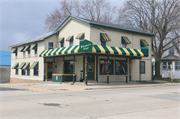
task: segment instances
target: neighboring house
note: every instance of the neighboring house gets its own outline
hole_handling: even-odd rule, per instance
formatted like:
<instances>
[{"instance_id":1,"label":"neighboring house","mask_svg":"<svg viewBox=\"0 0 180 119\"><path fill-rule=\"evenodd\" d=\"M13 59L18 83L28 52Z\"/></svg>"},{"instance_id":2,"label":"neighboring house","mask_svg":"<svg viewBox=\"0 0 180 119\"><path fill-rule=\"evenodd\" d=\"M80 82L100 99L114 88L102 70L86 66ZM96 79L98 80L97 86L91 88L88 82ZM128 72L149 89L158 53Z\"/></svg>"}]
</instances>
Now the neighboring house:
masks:
<instances>
[{"instance_id":1,"label":"neighboring house","mask_svg":"<svg viewBox=\"0 0 180 119\"><path fill-rule=\"evenodd\" d=\"M161 65L160 70L162 71L160 71L162 78L171 78L171 72L170 65L172 65L173 78L176 79L180 79L180 51L178 46L176 44L176 46L171 48L163 53L161 61ZM153 56L152 57L152 63L154 67L155 64L155 60ZM171 45L175 43L176 42L174 42L170 43L167 47L167 48L171 46ZM155 74L155 69L153 69L153 74Z\"/></svg>"},{"instance_id":2,"label":"neighboring house","mask_svg":"<svg viewBox=\"0 0 180 119\"><path fill-rule=\"evenodd\" d=\"M11 61L11 52L9 51L0 51L0 83L6 83L10 82L10 75Z\"/></svg>"},{"instance_id":3,"label":"neighboring house","mask_svg":"<svg viewBox=\"0 0 180 119\"><path fill-rule=\"evenodd\" d=\"M104 82L121 81L126 82L134 80L134 81L145 80L152 80L152 70L151 55L151 39L154 35L150 33L137 28L126 26L122 26L120 25L94 21L77 17L72 16L68 16L57 29L52 32L28 39L20 43L10 46L12 49L11 83L20 82L37 82L49 80L56 82L71 81L78 81L84 78L86 85L89 80L100 82Z\"/></svg>"}]
</instances>

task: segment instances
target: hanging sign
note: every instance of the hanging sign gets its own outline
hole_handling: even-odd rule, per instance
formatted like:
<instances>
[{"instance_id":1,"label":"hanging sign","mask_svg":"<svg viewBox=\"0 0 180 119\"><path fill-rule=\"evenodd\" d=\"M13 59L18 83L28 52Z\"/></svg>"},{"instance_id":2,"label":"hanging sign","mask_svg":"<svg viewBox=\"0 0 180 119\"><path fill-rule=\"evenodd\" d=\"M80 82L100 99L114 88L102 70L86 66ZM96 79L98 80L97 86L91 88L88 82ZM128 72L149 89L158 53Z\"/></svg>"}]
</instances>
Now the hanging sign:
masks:
<instances>
[{"instance_id":1,"label":"hanging sign","mask_svg":"<svg viewBox=\"0 0 180 119\"><path fill-rule=\"evenodd\" d=\"M80 44L79 52L92 52L92 46L93 46L92 42L91 42L87 40L83 40L85 41L81 41Z\"/></svg>"}]
</instances>

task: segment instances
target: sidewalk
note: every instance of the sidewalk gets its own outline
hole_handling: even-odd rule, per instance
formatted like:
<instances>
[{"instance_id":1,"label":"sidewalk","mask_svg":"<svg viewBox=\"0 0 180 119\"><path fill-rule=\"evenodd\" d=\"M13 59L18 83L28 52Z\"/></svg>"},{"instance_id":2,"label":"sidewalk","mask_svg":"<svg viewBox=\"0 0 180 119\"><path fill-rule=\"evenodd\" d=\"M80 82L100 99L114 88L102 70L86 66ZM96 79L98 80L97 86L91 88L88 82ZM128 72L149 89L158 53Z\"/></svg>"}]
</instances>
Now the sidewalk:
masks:
<instances>
[{"instance_id":1,"label":"sidewalk","mask_svg":"<svg viewBox=\"0 0 180 119\"><path fill-rule=\"evenodd\" d=\"M131 82L127 83L123 82L114 82L109 84L105 83L89 83L86 86L84 82L77 82L73 85L72 86L72 82L63 82L61 85L59 82L55 82L47 81L49 82L32 83L26 83L12 84L8 83L4 84L0 84L0 87L5 87L21 89L33 90L40 91L75 91L90 90L107 89L127 88L144 87L148 87L165 86L175 86L180 85L180 84L174 83L174 85L170 84L172 83L155 84L144 84L137 82Z\"/></svg>"}]
</instances>

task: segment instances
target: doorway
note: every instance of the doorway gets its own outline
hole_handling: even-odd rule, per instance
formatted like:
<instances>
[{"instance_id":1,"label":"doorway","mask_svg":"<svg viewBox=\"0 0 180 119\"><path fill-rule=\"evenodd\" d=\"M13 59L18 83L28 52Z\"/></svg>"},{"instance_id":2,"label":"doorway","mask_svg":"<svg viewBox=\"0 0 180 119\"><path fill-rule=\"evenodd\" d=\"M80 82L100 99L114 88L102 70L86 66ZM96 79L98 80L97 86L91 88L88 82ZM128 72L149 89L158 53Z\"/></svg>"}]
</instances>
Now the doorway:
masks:
<instances>
[{"instance_id":1,"label":"doorway","mask_svg":"<svg viewBox=\"0 0 180 119\"><path fill-rule=\"evenodd\" d=\"M87 69L87 80L94 80L94 70L95 68L94 67L95 63L94 65L95 60L95 56L93 56L89 55L88 57L88 61L87 66L88 64Z\"/></svg>"},{"instance_id":2,"label":"doorway","mask_svg":"<svg viewBox=\"0 0 180 119\"><path fill-rule=\"evenodd\" d=\"M53 63L52 62L48 62L47 69L47 81L51 81L52 79L53 66Z\"/></svg>"}]
</instances>

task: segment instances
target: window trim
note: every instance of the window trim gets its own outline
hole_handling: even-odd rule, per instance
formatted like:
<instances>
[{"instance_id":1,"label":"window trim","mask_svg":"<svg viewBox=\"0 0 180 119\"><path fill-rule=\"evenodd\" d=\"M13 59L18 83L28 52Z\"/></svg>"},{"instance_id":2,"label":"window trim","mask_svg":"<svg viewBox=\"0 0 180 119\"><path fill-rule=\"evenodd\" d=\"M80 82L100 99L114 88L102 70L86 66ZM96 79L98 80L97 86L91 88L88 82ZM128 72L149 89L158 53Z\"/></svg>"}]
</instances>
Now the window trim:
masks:
<instances>
[{"instance_id":1,"label":"window trim","mask_svg":"<svg viewBox=\"0 0 180 119\"><path fill-rule=\"evenodd\" d=\"M116 61L125 62L126 65L126 60L115 60L115 70L116 70ZM115 71L115 75L126 75L126 71L125 72L124 74L116 73L117 72ZM126 67L125 71L127 68L127 65Z\"/></svg>"},{"instance_id":2,"label":"window trim","mask_svg":"<svg viewBox=\"0 0 180 119\"><path fill-rule=\"evenodd\" d=\"M55 47L55 42L53 41L48 41L47 44L47 50L49 50L49 43L53 43L53 50Z\"/></svg>"},{"instance_id":3,"label":"window trim","mask_svg":"<svg viewBox=\"0 0 180 119\"><path fill-rule=\"evenodd\" d=\"M140 74L145 74L146 71L145 70L145 61L140 61ZM141 62L143 62L144 64L144 72L141 72Z\"/></svg>"},{"instance_id":4,"label":"window trim","mask_svg":"<svg viewBox=\"0 0 180 119\"><path fill-rule=\"evenodd\" d=\"M114 60L112 59L108 59L112 61L112 73L109 73L109 75L114 75ZM107 73L101 73L100 66L100 60L108 60L106 59L99 59L99 75L107 75Z\"/></svg>"}]
</instances>

